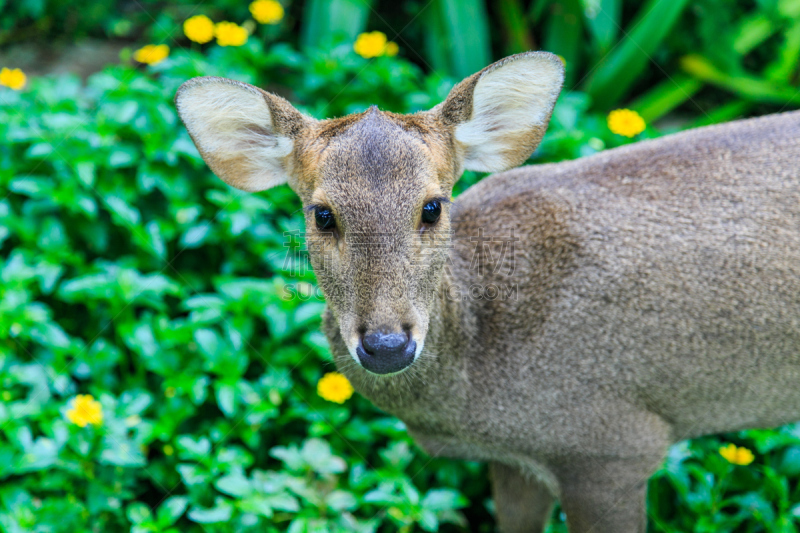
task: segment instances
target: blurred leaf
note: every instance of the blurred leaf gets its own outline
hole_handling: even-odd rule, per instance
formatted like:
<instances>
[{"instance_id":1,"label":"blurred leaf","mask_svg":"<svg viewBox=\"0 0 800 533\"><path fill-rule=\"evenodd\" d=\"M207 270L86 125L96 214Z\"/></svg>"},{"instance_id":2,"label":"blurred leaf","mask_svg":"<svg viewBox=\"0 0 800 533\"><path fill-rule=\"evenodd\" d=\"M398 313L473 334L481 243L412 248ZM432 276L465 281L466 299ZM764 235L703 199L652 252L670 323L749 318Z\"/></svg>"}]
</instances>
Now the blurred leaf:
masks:
<instances>
[{"instance_id":1,"label":"blurred leaf","mask_svg":"<svg viewBox=\"0 0 800 533\"><path fill-rule=\"evenodd\" d=\"M468 502L463 496L456 491L448 489L433 489L426 494L421 503L422 507L434 511L441 511L460 508L466 506Z\"/></svg>"},{"instance_id":2,"label":"blurred leaf","mask_svg":"<svg viewBox=\"0 0 800 533\"><path fill-rule=\"evenodd\" d=\"M247 478L239 471L238 471L222 477L215 481L215 486L222 492L231 496L238 497L242 497L250 494L253 490Z\"/></svg>"},{"instance_id":3,"label":"blurred leaf","mask_svg":"<svg viewBox=\"0 0 800 533\"><path fill-rule=\"evenodd\" d=\"M189 502L189 498L182 496L172 496L168 498L159 506L157 514L157 521L160 527L164 528L173 524L184 514Z\"/></svg>"},{"instance_id":4,"label":"blurred leaf","mask_svg":"<svg viewBox=\"0 0 800 533\"><path fill-rule=\"evenodd\" d=\"M216 505L212 508L204 508L197 506L193 506L189 511L187 516L191 520L197 523L206 524L225 522L231 518L233 510L231 505L222 498L217 498Z\"/></svg>"}]
</instances>

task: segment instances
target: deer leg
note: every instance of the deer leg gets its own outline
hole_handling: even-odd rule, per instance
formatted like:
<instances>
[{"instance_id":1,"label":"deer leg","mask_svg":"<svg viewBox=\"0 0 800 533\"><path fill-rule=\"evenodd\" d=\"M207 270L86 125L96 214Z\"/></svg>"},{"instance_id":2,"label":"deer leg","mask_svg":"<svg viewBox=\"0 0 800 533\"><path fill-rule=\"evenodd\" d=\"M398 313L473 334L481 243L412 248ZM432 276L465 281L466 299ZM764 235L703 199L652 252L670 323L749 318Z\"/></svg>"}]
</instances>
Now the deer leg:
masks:
<instances>
[{"instance_id":1,"label":"deer leg","mask_svg":"<svg viewBox=\"0 0 800 533\"><path fill-rule=\"evenodd\" d=\"M490 474L498 524L502 533L542 533L549 521L553 506L554 499L549 490L537 480L528 478L517 468L496 462L490 462Z\"/></svg>"},{"instance_id":2,"label":"deer leg","mask_svg":"<svg viewBox=\"0 0 800 533\"><path fill-rule=\"evenodd\" d=\"M582 465L571 465L570 469L559 476L561 487L561 505L566 514L569 533L645 533L647 524L646 505L646 493L648 479L658 466L651 460L622 460L610 461L606 460L597 462L581 461Z\"/></svg>"}]
</instances>

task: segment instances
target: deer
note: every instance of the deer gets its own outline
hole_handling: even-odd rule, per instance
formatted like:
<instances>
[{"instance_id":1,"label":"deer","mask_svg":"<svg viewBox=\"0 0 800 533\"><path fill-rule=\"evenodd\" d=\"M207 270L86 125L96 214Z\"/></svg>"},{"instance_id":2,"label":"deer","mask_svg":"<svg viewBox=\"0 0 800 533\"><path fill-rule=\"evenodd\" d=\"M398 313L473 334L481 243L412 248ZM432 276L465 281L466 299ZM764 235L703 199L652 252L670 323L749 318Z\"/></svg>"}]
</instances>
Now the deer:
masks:
<instances>
[{"instance_id":1,"label":"deer","mask_svg":"<svg viewBox=\"0 0 800 533\"><path fill-rule=\"evenodd\" d=\"M198 77L185 82L175 94L178 112L205 163L228 185L251 193L286 183L302 200L309 258L327 305L321 322L337 367L363 396L404 422L411 437L427 454L488 462L498 525L506 533L543 531L559 500L570 532L645 532L647 479L660 467L669 447L682 439L755 427L775 427L800 418L800 112L789 112L699 128L615 148L572 161L523 166L543 138L564 80L564 66L558 57L548 52L527 52L502 59L455 85L443 102L428 110L404 116L375 108L327 121L306 116L281 97L247 84L218 77ZM493 173L451 200L453 186L465 169Z\"/></svg>"}]
</instances>

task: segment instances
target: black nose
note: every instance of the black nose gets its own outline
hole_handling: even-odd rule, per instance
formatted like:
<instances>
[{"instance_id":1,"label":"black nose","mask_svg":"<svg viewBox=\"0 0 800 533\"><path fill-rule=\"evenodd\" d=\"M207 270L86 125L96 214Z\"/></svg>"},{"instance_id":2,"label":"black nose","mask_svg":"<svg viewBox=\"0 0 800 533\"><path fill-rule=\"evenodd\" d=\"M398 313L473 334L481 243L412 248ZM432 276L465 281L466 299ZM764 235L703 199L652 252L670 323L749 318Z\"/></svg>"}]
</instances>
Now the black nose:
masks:
<instances>
[{"instance_id":1,"label":"black nose","mask_svg":"<svg viewBox=\"0 0 800 533\"><path fill-rule=\"evenodd\" d=\"M409 334L403 333L386 333L384 329L363 336L356 351L362 366L371 372L378 374L387 374L401 371L410 365L414 359L416 348L416 342L412 340Z\"/></svg>"}]
</instances>

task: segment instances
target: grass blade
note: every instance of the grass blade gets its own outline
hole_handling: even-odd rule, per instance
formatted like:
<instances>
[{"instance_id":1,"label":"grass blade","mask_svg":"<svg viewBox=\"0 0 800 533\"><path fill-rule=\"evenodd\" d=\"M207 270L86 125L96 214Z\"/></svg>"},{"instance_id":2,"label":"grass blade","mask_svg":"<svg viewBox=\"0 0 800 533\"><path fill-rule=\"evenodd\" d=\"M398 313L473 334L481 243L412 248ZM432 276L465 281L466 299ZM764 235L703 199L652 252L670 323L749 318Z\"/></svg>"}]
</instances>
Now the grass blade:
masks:
<instances>
[{"instance_id":1,"label":"grass blade","mask_svg":"<svg viewBox=\"0 0 800 533\"><path fill-rule=\"evenodd\" d=\"M650 57L675 24L687 4L687 0L649 0L642 8L619 45L602 60L585 85L585 89L592 97L595 108L607 109L615 104L627 94L635 81L650 61Z\"/></svg>"},{"instance_id":2,"label":"grass blade","mask_svg":"<svg viewBox=\"0 0 800 533\"><path fill-rule=\"evenodd\" d=\"M544 49L562 56L566 62L565 87L572 88L574 81L574 77L580 67L581 49L583 44L582 11L580 0L565 0L551 5L551 14L547 21L544 39Z\"/></svg>"},{"instance_id":3,"label":"grass blade","mask_svg":"<svg viewBox=\"0 0 800 533\"><path fill-rule=\"evenodd\" d=\"M701 89L704 84L699 80L680 73L663 82L632 103L629 107L639 113L646 122L651 123L668 113L689 99Z\"/></svg>"},{"instance_id":4,"label":"grass blade","mask_svg":"<svg viewBox=\"0 0 800 533\"><path fill-rule=\"evenodd\" d=\"M519 0L500 0L497 2L499 18L503 27L505 39L504 54L509 55L535 49L533 36L526 22L523 8Z\"/></svg>"},{"instance_id":5,"label":"grass blade","mask_svg":"<svg viewBox=\"0 0 800 533\"><path fill-rule=\"evenodd\" d=\"M785 32L784 41L779 54L775 61L766 68L764 73L769 79L784 82L790 82L794 73L796 72L800 61L800 20L796 20Z\"/></svg>"},{"instance_id":6,"label":"grass blade","mask_svg":"<svg viewBox=\"0 0 800 533\"><path fill-rule=\"evenodd\" d=\"M681 67L694 77L730 91L745 99L760 102L786 104L800 104L800 92L794 87L787 85L780 85L770 80L762 79L746 75L732 75L721 71L706 59L698 55L690 55L681 59Z\"/></svg>"},{"instance_id":7,"label":"grass blade","mask_svg":"<svg viewBox=\"0 0 800 533\"><path fill-rule=\"evenodd\" d=\"M309 0L302 20L301 35L301 46L306 49L315 48L326 48L340 42L355 41L357 35L365 30L373 0Z\"/></svg>"},{"instance_id":8,"label":"grass blade","mask_svg":"<svg viewBox=\"0 0 800 533\"><path fill-rule=\"evenodd\" d=\"M739 32L734 42L734 51L741 55L745 54L763 42L773 34L777 29L773 22L764 15L757 12L743 21Z\"/></svg>"},{"instance_id":9,"label":"grass blade","mask_svg":"<svg viewBox=\"0 0 800 533\"><path fill-rule=\"evenodd\" d=\"M483 0L434 0L428 9L431 13L426 17L427 29L425 37L428 55L435 69L458 78L466 77L480 70L491 62L490 40L487 22L488 18Z\"/></svg>"},{"instance_id":10,"label":"grass blade","mask_svg":"<svg viewBox=\"0 0 800 533\"><path fill-rule=\"evenodd\" d=\"M618 35L620 27L621 7L621 0L582 0L583 10L589 31L595 42L594 51L598 57L607 53L616 39Z\"/></svg>"},{"instance_id":11,"label":"grass blade","mask_svg":"<svg viewBox=\"0 0 800 533\"><path fill-rule=\"evenodd\" d=\"M752 108L756 104L746 100L736 100L722 105L712 110L691 124L691 128L732 121L744 117Z\"/></svg>"}]
</instances>

